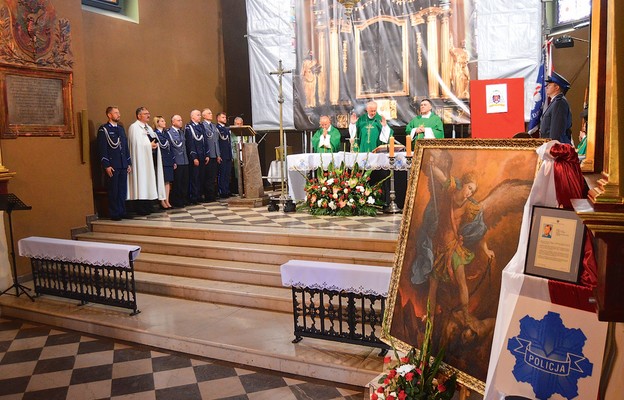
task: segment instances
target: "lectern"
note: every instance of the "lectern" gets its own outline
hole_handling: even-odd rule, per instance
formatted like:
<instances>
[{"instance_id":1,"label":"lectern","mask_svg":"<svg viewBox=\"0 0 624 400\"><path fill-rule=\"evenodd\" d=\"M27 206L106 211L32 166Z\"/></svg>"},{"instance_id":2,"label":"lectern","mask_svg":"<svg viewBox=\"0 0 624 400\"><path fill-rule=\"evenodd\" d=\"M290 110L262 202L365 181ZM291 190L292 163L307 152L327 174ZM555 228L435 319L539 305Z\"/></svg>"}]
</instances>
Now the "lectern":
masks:
<instances>
[{"instance_id":1,"label":"lectern","mask_svg":"<svg viewBox=\"0 0 624 400\"><path fill-rule=\"evenodd\" d=\"M18 280L17 271L16 260L14 248L14 241L12 223L12 211L17 210L30 210L33 208L23 203L15 194L9 193L7 194L0 194L0 211L6 211L8 216L9 224L11 259L12 263L13 285L1 293L0 296L8 292L15 287L15 296L18 297L23 293L32 301L35 299L28 293L31 289L20 284Z\"/></svg>"}]
</instances>

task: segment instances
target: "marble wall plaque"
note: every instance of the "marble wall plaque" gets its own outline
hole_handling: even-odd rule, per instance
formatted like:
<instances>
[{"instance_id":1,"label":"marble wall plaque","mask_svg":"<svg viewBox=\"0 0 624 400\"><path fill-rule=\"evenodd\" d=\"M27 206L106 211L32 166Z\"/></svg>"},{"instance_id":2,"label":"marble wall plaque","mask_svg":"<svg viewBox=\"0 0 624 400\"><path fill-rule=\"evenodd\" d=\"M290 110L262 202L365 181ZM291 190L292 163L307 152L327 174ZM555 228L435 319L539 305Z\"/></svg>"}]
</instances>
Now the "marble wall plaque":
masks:
<instances>
[{"instance_id":1,"label":"marble wall plaque","mask_svg":"<svg viewBox=\"0 0 624 400\"><path fill-rule=\"evenodd\" d=\"M39 125L64 125L64 119L62 89L63 91L62 80L28 76L12 75L6 75L6 90L7 96L11 101L8 102L8 124Z\"/></svg>"}]
</instances>

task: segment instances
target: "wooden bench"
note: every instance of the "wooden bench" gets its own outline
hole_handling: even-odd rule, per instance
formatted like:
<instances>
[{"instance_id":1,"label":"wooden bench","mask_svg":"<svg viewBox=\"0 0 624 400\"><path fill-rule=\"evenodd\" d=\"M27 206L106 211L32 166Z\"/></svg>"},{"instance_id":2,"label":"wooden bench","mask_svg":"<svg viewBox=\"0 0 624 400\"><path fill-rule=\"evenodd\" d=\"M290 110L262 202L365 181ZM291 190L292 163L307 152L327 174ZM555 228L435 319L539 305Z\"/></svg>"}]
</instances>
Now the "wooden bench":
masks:
<instances>
[{"instance_id":1,"label":"wooden bench","mask_svg":"<svg viewBox=\"0 0 624 400\"><path fill-rule=\"evenodd\" d=\"M382 348L380 355L385 355L390 346L380 340L381 325L383 320L391 273L391 268L387 267L334 263L303 260L291 260L281 266L282 285L292 287L295 344L305 337L310 337Z\"/></svg>"},{"instance_id":2,"label":"wooden bench","mask_svg":"<svg viewBox=\"0 0 624 400\"><path fill-rule=\"evenodd\" d=\"M136 301L136 291L133 262L140 254L140 247L107 243L89 242L39 237L29 237L18 241L19 255L31 258L31 263L35 294L37 297L46 294L79 300L81 305L91 302L131 309L131 315L139 314Z\"/></svg>"}]
</instances>

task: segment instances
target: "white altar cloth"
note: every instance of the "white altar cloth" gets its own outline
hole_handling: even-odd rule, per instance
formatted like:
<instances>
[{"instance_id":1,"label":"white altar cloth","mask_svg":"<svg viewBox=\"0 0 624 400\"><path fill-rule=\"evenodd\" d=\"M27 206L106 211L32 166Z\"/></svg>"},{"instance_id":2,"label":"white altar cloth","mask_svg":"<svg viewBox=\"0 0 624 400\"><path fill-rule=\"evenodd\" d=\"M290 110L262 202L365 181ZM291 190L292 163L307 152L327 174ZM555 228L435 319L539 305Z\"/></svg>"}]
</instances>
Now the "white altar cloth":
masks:
<instances>
[{"instance_id":1,"label":"white altar cloth","mask_svg":"<svg viewBox=\"0 0 624 400\"><path fill-rule=\"evenodd\" d=\"M333 159L334 164L339 166L344 160L346 167L353 167L356 161L360 167L367 170L389 170L390 166L388 153L364 153L339 152L335 153L308 153L287 155L288 183L289 194L292 199L297 201L305 199L305 191L304 189L306 180L305 176L307 172L315 170L322 165L325 170ZM410 166L408 165L405 152L397 152L395 155L395 169L405 171L409 170Z\"/></svg>"},{"instance_id":2,"label":"white altar cloth","mask_svg":"<svg viewBox=\"0 0 624 400\"><path fill-rule=\"evenodd\" d=\"M323 289L350 292L367 295L387 296L389 287L392 268L388 267L311 261L305 260L291 260L280 266L283 286L293 286L297 288Z\"/></svg>"},{"instance_id":3,"label":"white altar cloth","mask_svg":"<svg viewBox=\"0 0 624 400\"><path fill-rule=\"evenodd\" d=\"M100 266L104 265L130 268L130 260L134 261L139 256L141 248L135 245L127 245L93 242L84 242L72 240L59 239L33 236L19 240L18 245L19 255L25 257L77 263L81 263Z\"/></svg>"}]
</instances>

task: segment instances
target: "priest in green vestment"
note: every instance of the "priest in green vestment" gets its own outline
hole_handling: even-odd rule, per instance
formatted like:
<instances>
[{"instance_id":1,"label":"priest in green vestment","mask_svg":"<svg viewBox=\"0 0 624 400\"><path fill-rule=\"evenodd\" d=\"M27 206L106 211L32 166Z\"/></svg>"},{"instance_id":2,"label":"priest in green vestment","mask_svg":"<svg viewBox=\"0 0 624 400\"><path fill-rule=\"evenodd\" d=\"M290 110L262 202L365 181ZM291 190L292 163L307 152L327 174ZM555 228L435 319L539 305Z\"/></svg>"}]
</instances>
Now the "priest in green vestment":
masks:
<instances>
[{"instance_id":1,"label":"priest in green vestment","mask_svg":"<svg viewBox=\"0 0 624 400\"><path fill-rule=\"evenodd\" d=\"M333 127L328 116L321 116L319 121L320 127L314 134L312 137L312 145L314 153L333 153L338 151L340 146L341 135L337 128Z\"/></svg>"},{"instance_id":2,"label":"priest in green vestment","mask_svg":"<svg viewBox=\"0 0 624 400\"><path fill-rule=\"evenodd\" d=\"M428 99L423 99L420 103L420 114L410 121L406 127L406 134L409 134L413 142L414 140L425 138L432 138L440 139L444 138L443 123L439 116L432 112L432 102Z\"/></svg>"},{"instance_id":3,"label":"priest in green vestment","mask_svg":"<svg viewBox=\"0 0 624 400\"><path fill-rule=\"evenodd\" d=\"M366 113L359 117L352 113L349 128L349 133L354 151L365 152L371 152L379 146L388 142L390 136L393 136L393 131L388 125L385 118L377 113L377 103L371 100L366 107Z\"/></svg>"}]
</instances>

